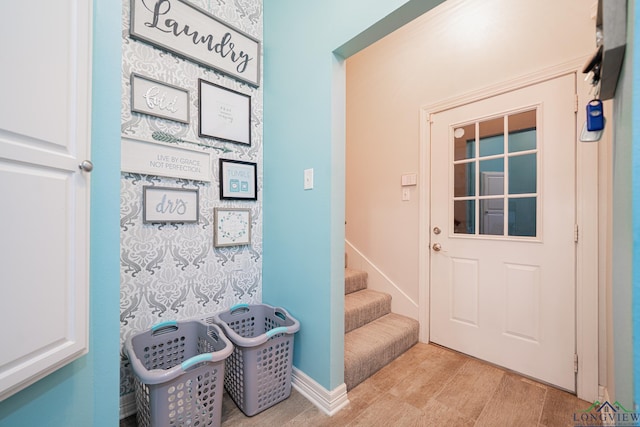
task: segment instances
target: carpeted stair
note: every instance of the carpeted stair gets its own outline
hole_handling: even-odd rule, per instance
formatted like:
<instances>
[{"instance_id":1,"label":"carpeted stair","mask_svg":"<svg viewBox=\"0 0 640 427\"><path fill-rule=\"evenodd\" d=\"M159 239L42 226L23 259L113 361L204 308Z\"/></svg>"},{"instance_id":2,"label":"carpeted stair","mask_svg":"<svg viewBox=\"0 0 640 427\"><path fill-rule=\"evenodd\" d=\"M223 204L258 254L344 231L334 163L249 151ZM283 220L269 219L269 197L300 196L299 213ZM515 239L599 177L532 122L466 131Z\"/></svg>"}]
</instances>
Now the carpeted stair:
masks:
<instances>
[{"instance_id":1,"label":"carpeted stair","mask_svg":"<svg viewBox=\"0 0 640 427\"><path fill-rule=\"evenodd\" d=\"M344 379L348 391L352 389L414 345L418 340L419 326L416 320L396 314L391 313L391 295L367 289L367 272L345 268L345 368Z\"/></svg>"}]
</instances>

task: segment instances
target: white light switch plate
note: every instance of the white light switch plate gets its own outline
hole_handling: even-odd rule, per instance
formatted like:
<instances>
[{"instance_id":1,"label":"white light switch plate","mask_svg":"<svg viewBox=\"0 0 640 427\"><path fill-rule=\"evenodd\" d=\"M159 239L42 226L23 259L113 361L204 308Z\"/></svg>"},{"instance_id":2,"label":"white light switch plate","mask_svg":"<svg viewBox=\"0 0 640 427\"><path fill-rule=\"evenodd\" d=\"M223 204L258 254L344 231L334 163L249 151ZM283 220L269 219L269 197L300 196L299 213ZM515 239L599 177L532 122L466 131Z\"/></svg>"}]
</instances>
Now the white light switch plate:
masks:
<instances>
[{"instance_id":1,"label":"white light switch plate","mask_svg":"<svg viewBox=\"0 0 640 427\"><path fill-rule=\"evenodd\" d=\"M308 190L313 189L314 183L314 172L313 168L309 169L305 169L304 172L304 190Z\"/></svg>"}]
</instances>

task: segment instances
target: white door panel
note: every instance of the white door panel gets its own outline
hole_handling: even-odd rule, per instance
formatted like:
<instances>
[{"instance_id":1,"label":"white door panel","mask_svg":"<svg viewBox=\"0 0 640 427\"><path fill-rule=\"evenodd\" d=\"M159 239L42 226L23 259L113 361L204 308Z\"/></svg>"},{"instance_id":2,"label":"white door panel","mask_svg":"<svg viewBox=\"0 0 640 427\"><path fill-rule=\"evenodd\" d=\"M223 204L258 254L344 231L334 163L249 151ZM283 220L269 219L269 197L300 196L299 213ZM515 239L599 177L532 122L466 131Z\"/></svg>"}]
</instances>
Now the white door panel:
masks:
<instances>
[{"instance_id":1,"label":"white door panel","mask_svg":"<svg viewBox=\"0 0 640 427\"><path fill-rule=\"evenodd\" d=\"M431 228L439 227L441 234L431 233L431 244L437 244L441 249L431 251L431 337L432 341L575 392L574 354L575 350L575 246L573 238L575 219L575 156L574 75L567 75L556 79L434 114L431 127Z\"/></svg>"},{"instance_id":2,"label":"white door panel","mask_svg":"<svg viewBox=\"0 0 640 427\"><path fill-rule=\"evenodd\" d=\"M0 336L3 345L0 354L0 401L87 352L88 347L89 175L77 166L89 156L90 143L91 39L91 2L69 0L51 1L38 0L27 2L5 2L0 8L3 16L8 17L0 28L0 50L3 56L3 76L0 83L0 218L4 227L0 241L0 308L4 324Z\"/></svg>"}]
</instances>

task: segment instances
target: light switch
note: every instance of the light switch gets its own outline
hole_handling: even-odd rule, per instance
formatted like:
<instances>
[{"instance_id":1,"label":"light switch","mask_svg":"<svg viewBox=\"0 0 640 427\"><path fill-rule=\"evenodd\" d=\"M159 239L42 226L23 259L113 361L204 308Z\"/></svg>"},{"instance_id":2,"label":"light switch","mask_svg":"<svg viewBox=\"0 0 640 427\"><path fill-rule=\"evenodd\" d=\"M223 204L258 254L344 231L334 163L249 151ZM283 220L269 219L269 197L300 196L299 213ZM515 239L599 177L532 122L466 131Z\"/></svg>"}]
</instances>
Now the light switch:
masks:
<instances>
[{"instance_id":1,"label":"light switch","mask_svg":"<svg viewBox=\"0 0 640 427\"><path fill-rule=\"evenodd\" d=\"M402 190L402 201L409 201L410 199L410 189L405 187L403 187Z\"/></svg>"},{"instance_id":2,"label":"light switch","mask_svg":"<svg viewBox=\"0 0 640 427\"><path fill-rule=\"evenodd\" d=\"M413 173L411 174L405 174L401 176L401 184L403 187L408 186L416 186L417 184L417 174Z\"/></svg>"},{"instance_id":3,"label":"light switch","mask_svg":"<svg viewBox=\"0 0 640 427\"><path fill-rule=\"evenodd\" d=\"M304 190L309 190L313 189L314 183L314 175L313 177L314 172L313 168L309 169L305 169L304 172Z\"/></svg>"}]
</instances>

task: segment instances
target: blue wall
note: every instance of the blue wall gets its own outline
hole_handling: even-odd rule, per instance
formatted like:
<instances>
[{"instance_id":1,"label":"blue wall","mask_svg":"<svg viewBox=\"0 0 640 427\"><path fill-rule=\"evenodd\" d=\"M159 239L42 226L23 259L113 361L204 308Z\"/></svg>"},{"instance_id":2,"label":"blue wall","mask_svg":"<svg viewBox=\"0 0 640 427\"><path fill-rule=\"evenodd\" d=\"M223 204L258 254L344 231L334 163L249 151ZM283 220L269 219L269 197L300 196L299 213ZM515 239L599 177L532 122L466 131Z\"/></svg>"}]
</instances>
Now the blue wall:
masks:
<instances>
[{"instance_id":1,"label":"blue wall","mask_svg":"<svg viewBox=\"0 0 640 427\"><path fill-rule=\"evenodd\" d=\"M117 426L119 416L119 241L120 89L120 59L121 3L108 0L94 0L94 33L92 137L92 157L95 167L91 177L91 265L90 350L89 354L55 372L33 385L0 403L0 427L29 426L97 426Z\"/></svg>"},{"instance_id":2,"label":"blue wall","mask_svg":"<svg viewBox=\"0 0 640 427\"><path fill-rule=\"evenodd\" d=\"M343 383L344 315L344 63L340 56L349 56L439 4L443 0L366 0L307 2L296 0L264 1L264 217L263 299L266 303L283 306L301 322L301 331L295 336L294 365L327 389L332 390ZM314 190L303 190L303 169L314 168Z\"/></svg>"}]
</instances>

